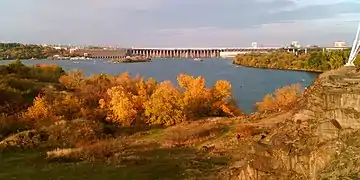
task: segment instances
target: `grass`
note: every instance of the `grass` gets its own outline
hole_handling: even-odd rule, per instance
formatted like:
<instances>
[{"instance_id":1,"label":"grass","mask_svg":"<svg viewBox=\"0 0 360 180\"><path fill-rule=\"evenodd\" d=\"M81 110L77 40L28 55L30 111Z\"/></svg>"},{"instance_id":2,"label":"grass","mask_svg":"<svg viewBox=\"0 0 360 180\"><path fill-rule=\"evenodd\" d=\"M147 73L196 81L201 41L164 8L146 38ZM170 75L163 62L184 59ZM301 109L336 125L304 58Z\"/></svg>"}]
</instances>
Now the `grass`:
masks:
<instances>
[{"instance_id":1,"label":"grass","mask_svg":"<svg viewBox=\"0 0 360 180\"><path fill-rule=\"evenodd\" d=\"M168 129L162 129L158 128L133 134L124 139L122 138L107 141L102 141L97 144L91 146L85 151L75 155L73 161L66 160L61 158L47 159L47 152L43 150L9 151L4 151L0 153L0 179L21 179L19 180L34 179L38 180L59 179L75 180L82 179L130 179L134 180L161 179L193 179L194 177L202 179L207 179L211 176L215 176L218 171L227 167L231 157L224 155L218 155L200 150L195 146L169 147L163 144L168 142L168 138L176 138L179 136L170 137ZM194 138L196 143L204 143L209 139L215 139L226 134L229 129L228 125L220 124L206 123L202 126L186 125L184 126L190 126L190 130L182 125L171 128L171 132L174 131L184 135L186 141ZM66 155L67 149L63 149L56 153ZM112 152L109 157L103 153L105 152Z\"/></svg>"},{"instance_id":2,"label":"grass","mask_svg":"<svg viewBox=\"0 0 360 180\"><path fill-rule=\"evenodd\" d=\"M35 151L27 151L25 152L12 152L4 153L0 155L0 168L2 169L2 173L0 173L0 179L19 179L23 180L30 179L40 179L38 180L47 179L90 179L100 179L106 175L104 179L115 178L126 178L126 174L119 173L119 168L113 166L98 164L93 164L81 163L77 164L69 163L48 163L44 157L44 153L40 153Z\"/></svg>"},{"instance_id":3,"label":"grass","mask_svg":"<svg viewBox=\"0 0 360 180\"><path fill-rule=\"evenodd\" d=\"M51 180L60 179L74 180L83 179L131 179L138 180L151 179L184 179L188 177L197 177L202 174L202 175L210 173L218 166L226 166L228 157L215 157L203 158L193 149L185 148L160 149L155 149L148 151L142 151L143 147L139 146L133 149L134 153L133 157L142 157L138 159L129 157L118 165L103 163L69 163L49 162L45 160L45 152L41 152L34 150L19 152L8 152L0 154L0 179L19 179L23 180L30 179L42 180L53 179Z\"/></svg>"},{"instance_id":4,"label":"grass","mask_svg":"<svg viewBox=\"0 0 360 180\"><path fill-rule=\"evenodd\" d=\"M147 130L139 128L133 129L125 129L124 135L114 139L102 140L94 144L83 146L82 150L78 151L74 154L67 156L69 150L65 148L58 151L54 151L56 158L47 158L47 152L55 149L39 150L15 151L8 151L0 153L0 179L18 179L22 180L31 179L41 180L56 179L90 179L130 179L134 180L161 179L218 179L220 172L226 171L233 162L235 158L249 151L249 148L244 141L238 142L235 137L238 132L238 123L232 119L214 119L181 124L167 128L161 128L155 127ZM209 149L204 150L203 146L207 146Z\"/></svg>"}]
</instances>

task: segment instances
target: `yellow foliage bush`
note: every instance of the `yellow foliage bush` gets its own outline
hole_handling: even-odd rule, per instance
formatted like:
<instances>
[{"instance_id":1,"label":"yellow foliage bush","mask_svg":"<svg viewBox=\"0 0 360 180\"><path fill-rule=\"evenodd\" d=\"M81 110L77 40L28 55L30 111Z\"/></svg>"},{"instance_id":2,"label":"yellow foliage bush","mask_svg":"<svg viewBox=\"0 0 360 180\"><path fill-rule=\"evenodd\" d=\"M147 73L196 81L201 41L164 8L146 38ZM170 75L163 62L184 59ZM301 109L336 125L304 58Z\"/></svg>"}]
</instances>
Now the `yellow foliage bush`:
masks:
<instances>
[{"instance_id":1,"label":"yellow foliage bush","mask_svg":"<svg viewBox=\"0 0 360 180\"><path fill-rule=\"evenodd\" d=\"M300 84L296 84L292 85L286 86L276 90L274 94L269 94L265 95L262 102L257 102L256 104L257 110L261 112L274 111L280 111L284 109L285 108L291 107L298 99L301 91L301 87Z\"/></svg>"},{"instance_id":2,"label":"yellow foliage bush","mask_svg":"<svg viewBox=\"0 0 360 180\"><path fill-rule=\"evenodd\" d=\"M32 106L28 108L28 109L23 115L24 118L31 120L34 122L38 122L56 119L58 119L55 114L49 102L47 102L46 97L42 96L39 96L34 99L33 104Z\"/></svg>"}]
</instances>

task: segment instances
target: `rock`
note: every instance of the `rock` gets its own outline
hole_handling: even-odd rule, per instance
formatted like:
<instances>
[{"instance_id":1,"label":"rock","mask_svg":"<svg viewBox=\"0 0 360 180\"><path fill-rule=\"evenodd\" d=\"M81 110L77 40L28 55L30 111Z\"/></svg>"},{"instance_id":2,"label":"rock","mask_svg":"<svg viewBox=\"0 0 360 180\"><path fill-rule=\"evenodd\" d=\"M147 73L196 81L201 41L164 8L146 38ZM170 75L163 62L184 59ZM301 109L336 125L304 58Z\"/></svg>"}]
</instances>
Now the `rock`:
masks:
<instances>
[{"instance_id":1,"label":"rock","mask_svg":"<svg viewBox=\"0 0 360 180\"><path fill-rule=\"evenodd\" d=\"M240 163L236 166L238 169L238 179L248 180L253 179L293 179L297 178L304 179L316 179L320 177L331 177L335 179L342 177L350 177L349 173L357 173L359 169L360 156L358 156L360 145L355 148L353 144L360 144L358 140L353 140L345 145L340 139L346 139L355 135L360 139L360 71L352 69L342 68L341 69L327 72L320 75L310 87L308 87L294 109L294 114L287 119L291 119L280 123L261 141L268 140L267 145L254 143L255 153L246 155L247 158L252 157L250 164L244 164Z\"/></svg>"}]
</instances>

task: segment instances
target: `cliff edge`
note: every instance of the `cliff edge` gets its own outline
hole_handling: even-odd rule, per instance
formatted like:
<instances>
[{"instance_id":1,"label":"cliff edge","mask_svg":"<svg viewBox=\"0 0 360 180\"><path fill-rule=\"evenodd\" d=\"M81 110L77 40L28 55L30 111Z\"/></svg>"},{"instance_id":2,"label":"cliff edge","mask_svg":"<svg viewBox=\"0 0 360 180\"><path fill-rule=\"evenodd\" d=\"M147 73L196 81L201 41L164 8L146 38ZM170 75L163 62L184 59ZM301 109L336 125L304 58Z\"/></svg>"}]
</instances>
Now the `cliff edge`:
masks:
<instances>
[{"instance_id":1,"label":"cliff edge","mask_svg":"<svg viewBox=\"0 0 360 180\"><path fill-rule=\"evenodd\" d=\"M245 180L256 179L323 179L360 178L360 95L360 70L355 68L345 68L326 72L322 74L316 79L312 85L305 90L297 105L287 117L270 127L263 127L262 132L265 132L259 140L253 139L248 148L254 150L246 153L241 157L247 157L236 161L232 164L241 164L241 166L234 165L230 168L229 179L243 179ZM271 119L283 118L284 114L281 114ZM261 122L265 123L269 119L263 119Z\"/></svg>"}]
</instances>

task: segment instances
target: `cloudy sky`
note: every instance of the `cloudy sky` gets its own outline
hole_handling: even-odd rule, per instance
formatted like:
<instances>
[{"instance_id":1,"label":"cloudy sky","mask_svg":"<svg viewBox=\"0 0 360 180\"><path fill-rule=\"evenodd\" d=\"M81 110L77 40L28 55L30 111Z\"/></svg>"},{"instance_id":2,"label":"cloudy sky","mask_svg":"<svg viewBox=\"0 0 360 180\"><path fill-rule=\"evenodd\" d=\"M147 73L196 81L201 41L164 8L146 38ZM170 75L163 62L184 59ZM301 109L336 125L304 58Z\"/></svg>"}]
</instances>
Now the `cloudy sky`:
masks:
<instances>
[{"instance_id":1,"label":"cloudy sky","mask_svg":"<svg viewBox=\"0 0 360 180\"><path fill-rule=\"evenodd\" d=\"M333 41L345 41L351 43L357 27L357 21L360 21L360 0L0 0L0 41L7 41L29 43L53 43L86 45L115 45L126 47L210 47L249 46L254 41L265 46L275 46L288 44L295 39L304 45L308 44L331 45Z\"/></svg>"}]
</instances>

